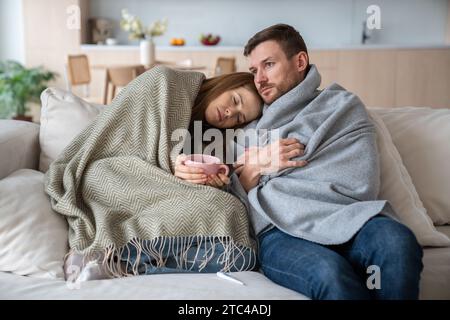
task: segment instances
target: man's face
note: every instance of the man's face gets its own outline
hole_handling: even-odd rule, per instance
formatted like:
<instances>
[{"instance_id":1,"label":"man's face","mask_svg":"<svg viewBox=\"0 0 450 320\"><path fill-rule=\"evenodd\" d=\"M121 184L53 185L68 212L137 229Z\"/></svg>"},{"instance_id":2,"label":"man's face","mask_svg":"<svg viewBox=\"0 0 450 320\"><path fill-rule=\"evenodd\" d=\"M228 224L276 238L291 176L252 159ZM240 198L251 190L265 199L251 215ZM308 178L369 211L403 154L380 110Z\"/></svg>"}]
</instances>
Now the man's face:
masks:
<instances>
[{"instance_id":1,"label":"man's face","mask_svg":"<svg viewBox=\"0 0 450 320\"><path fill-rule=\"evenodd\" d=\"M303 80L304 69L299 68L299 55L297 54L288 59L281 47L276 41L270 40L261 43L254 48L249 55L250 72L254 73L254 81L259 93L266 104L270 104L281 96L289 91L297 85Z\"/></svg>"}]
</instances>

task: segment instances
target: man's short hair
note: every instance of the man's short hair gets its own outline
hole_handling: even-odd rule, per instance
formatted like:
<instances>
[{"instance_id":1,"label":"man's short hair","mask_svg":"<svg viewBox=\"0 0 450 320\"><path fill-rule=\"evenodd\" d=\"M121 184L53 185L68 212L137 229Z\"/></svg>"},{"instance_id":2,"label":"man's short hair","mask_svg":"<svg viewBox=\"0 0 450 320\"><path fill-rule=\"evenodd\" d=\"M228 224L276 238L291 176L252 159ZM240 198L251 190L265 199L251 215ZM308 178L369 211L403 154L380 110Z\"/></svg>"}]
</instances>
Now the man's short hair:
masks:
<instances>
[{"instance_id":1,"label":"man's short hair","mask_svg":"<svg viewBox=\"0 0 450 320\"><path fill-rule=\"evenodd\" d=\"M288 59L298 53L302 51L308 53L306 45L302 37L298 31L291 26L286 24L276 24L265 29L255 34L247 43L244 49L244 56L248 56L254 49L257 46L261 43L266 41L273 40L277 42L281 47L285 54Z\"/></svg>"}]
</instances>

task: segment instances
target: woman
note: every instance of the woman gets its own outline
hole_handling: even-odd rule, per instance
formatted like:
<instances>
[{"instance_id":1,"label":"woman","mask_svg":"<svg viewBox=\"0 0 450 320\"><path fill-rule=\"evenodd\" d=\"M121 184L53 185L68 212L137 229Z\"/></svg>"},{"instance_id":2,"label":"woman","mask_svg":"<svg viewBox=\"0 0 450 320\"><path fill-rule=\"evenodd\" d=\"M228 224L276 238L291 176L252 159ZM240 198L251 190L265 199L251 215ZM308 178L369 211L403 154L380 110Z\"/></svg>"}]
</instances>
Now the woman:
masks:
<instances>
[{"instance_id":1,"label":"woman","mask_svg":"<svg viewBox=\"0 0 450 320\"><path fill-rule=\"evenodd\" d=\"M204 80L195 101L192 113L190 131L192 131L194 121L201 121L203 128L213 127L222 129L231 128L239 128L261 116L263 102L258 93L253 81L253 74L241 72L221 76ZM153 251L160 251L162 258L160 266L155 259L145 254L139 254L134 245L127 246L122 255L122 261L127 263L127 268L131 274L153 274L162 273L193 272L214 273L224 268L223 257L233 257L230 271L252 270L256 264L256 258L250 250L225 251L222 243L217 238L212 239L203 241L191 240L188 250L182 252L182 256L187 257L188 264L180 265L179 258L181 249L170 249L170 243L162 240L150 245L145 241L143 247L151 247ZM185 166L183 162L187 157L182 154L177 157L174 175L186 181L197 184L203 184L218 188L222 187L230 182L229 176L222 174L206 176L202 169ZM278 143L283 146L277 149L281 156L292 157L298 154L292 154L293 148L297 148L298 143L289 141L290 139L283 139ZM265 159L264 164L271 164L270 159ZM258 165L262 172L268 168ZM212 255L206 263L205 259L208 255ZM137 270L131 269L133 264ZM237 168L238 173L243 168ZM136 263L137 257L139 257L139 263Z\"/></svg>"},{"instance_id":2,"label":"woman","mask_svg":"<svg viewBox=\"0 0 450 320\"><path fill-rule=\"evenodd\" d=\"M238 128L258 118L261 114L263 102L258 93L254 83L253 75L245 72L239 72L206 79L203 83L200 89L193 108L192 119L191 124L195 121L201 121L205 130L208 126L221 129L234 128ZM175 176L187 181L198 184L204 184L219 188L229 183L229 178L224 174L212 175L206 176L202 169L189 167L182 164L187 157L182 154L176 159Z\"/></svg>"},{"instance_id":3,"label":"woman","mask_svg":"<svg viewBox=\"0 0 450 320\"><path fill-rule=\"evenodd\" d=\"M73 254L81 255L79 262L67 259L66 266L75 265L81 271L79 279L89 279L128 275L181 272L206 272L251 270L256 264L256 246L246 229L247 216L244 208L239 201L224 193L209 187L192 185L178 181L170 172L171 141L169 135L159 133L166 129L175 130L188 123L184 120L191 114L191 121L202 120L206 124L220 128L240 126L258 117L261 112L262 102L256 92L251 73L237 73L206 80L200 74L177 71L163 67L155 67L131 83L114 102L108 113L102 113L95 123L75 140L74 148L63 154L50 171L49 192L56 199L68 204L70 210L63 211L68 217L74 212L84 212L76 201L62 199L67 191L59 187L65 173L81 167L95 168L84 170L80 177L70 174L68 179L81 187L76 190L91 195L96 210L85 209L90 214L82 214L76 221L69 219L75 233L81 236L73 241ZM101 174L103 181L113 181L107 187L96 178L96 174L105 168L106 172ZM91 245L108 234L114 235L97 246ZM117 186L119 191L111 199L109 191ZM171 117L167 115L179 111L183 117ZM92 192L90 188L98 186L105 189ZM83 165L83 161L97 163L93 166ZM89 183L75 183L88 177ZM91 203L91 198L85 198L83 204ZM86 234L85 225L93 226ZM194 191L198 193L199 199L192 196ZM91 251L81 253L84 247ZM191 100L196 106L191 110ZM84 266L84 261L89 261L89 265Z\"/></svg>"},{"instance_id":4,"label":"woman","mask_svg":"<svg viewBox=\"0 0 450 320\"><path fill-rule=\"evenodd\" d=\"M203 129L214 127L219 129L236 128L243 126L261 115L263 103L255 87L252 74L243 72L224 75L204 80L195 101L192 113L190 129L192 134L194 121L201 121ZM225 252L223 244L216 238L199 242L190 240L189 249L181 253L190 262L181 266L177 259L180 254L179 249L170 248L170 243L161 240L151 246L155 250L160 251L164 263L159 266L154 258L142 253L138 253L134 245L127 245L122 254L122 260L125 264L129 273L140 274L173 273L182 272L216 272L224 268L223 257L233 256L233 264L229 271L249 270L253 268L256 262L256 258L250 250L238 252ZM182 154L177 157L174 175L186 181L198 184L203 184L219 188L229 183L229 177L223 174L206 176L202 169L184 166L183 162L187 157ZM149 242L144 242L143 247L150 247ZM205 262L206 257L213 254L213 258L208 258L209 262ZM133 270L132 265L137 269Z\"/></svg>"}]
</instances>

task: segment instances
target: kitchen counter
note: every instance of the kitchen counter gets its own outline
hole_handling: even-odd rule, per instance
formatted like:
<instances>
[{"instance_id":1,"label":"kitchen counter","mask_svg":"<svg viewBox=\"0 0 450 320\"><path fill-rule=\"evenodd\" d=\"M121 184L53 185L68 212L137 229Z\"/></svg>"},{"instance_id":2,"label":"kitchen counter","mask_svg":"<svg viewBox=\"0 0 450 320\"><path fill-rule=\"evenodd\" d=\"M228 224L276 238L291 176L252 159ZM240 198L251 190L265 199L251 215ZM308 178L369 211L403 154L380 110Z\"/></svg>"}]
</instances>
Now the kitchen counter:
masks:
<instances>
[{"instance_id":1,"label":"kitchen counter","mask_svg":"<svg viewBox=\"0 0 450 320\"><path fill-rule=\"evenodd\" d=\"M416 44L368 44L364 45L358 44L353 45L319 46L309 46L308 49L313 51L346 50L375 50L398 49L450 49L450 44L422 44L424 45ZM166 46L168 45L160 46L159 45L155 47L159 50L168 51L236 51L242 51L244 46L224 46L220 45L212 46ZM104 45L84 44L80 46L82 50L92 51L90 50L120 51L139 50L139 45Z\"/></svg>"},{"instance_id":2,"label":"kitchen counter","mask_svg":"<svg viewBox=\"0 0 450 320\"><path fill-rule=\"evenodd\" d=\"M156 49L160 50L169 51L242 51L244 47L236 46L222 46L218 45L212 46L168 46L167 45L161 46L157 45ZM82 50L113 50L117 51L128 50L139 50L139 45L100 45L88 44L84 44L80 46Z\"/></svg>"},{"instance_id":3,"label":"kitchen counter","mask_svg":"<svg viewBox=\"0 0 450 320\"><path fill-rule=\"evenodd\" d=\"M366 45L359 44L354 45L336 46L321 46L323 47L318 46L314 47L315 46L308 47L308 49L313 50L371 50L369 49L377 50L396 49L400 50L405 49L407 50L412 49L450 49L450 44L364 44Z\"/></svg>"}]
</instances>

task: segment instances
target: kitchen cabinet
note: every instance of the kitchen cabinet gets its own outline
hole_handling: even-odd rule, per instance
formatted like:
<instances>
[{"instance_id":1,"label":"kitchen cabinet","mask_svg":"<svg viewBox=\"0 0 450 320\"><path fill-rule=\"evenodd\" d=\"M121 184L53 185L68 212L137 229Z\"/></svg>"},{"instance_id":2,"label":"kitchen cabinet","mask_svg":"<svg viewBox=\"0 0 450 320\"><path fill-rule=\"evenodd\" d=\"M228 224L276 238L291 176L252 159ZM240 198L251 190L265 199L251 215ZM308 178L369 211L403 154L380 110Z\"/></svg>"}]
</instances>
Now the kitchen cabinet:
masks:
<instances>
[{"instance_id":1,"label":"kitchen cabinet","mask_svg":"<svg viewBox=\"0 0 450 320\"><path fill-rule=\"evenodd\" d=\"M337 82L348 90L353 92L358 95L367 106L373 107L394 106L395 102L395 85L396 79L395 75L396 67L396 50L346 50L339 52L337 62Z\"/></svg>"},{"instance_id":2,"label":"kitchen cabinet","mask_svg":"<svg viewBox=\"0 0 450 320\"><path fill-rule=\"evenodd\" d=\"M395 106L429 106L445 108L450 108L450 49L435 49L431 50L425 49L411 51L409 50L400 50L397 52L396 69L396 95Z\"/></svg>"}]
</instances>

